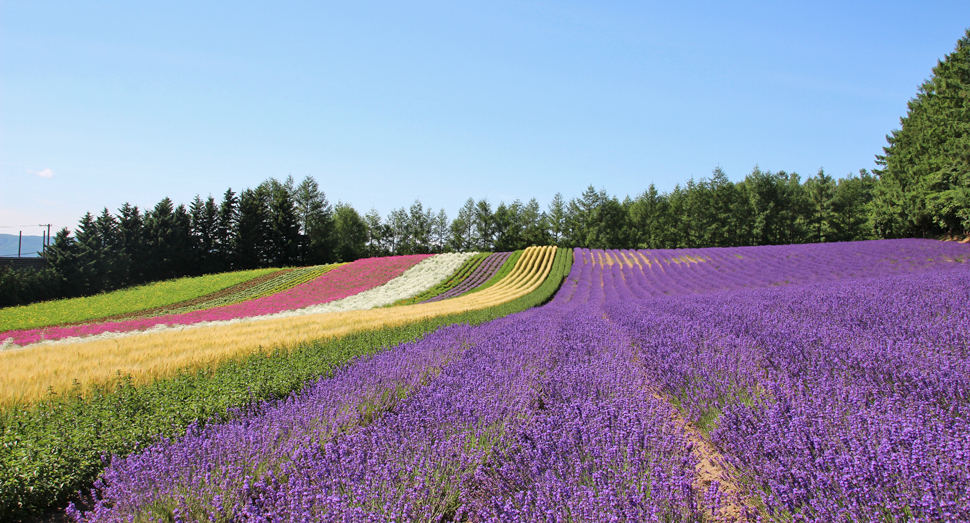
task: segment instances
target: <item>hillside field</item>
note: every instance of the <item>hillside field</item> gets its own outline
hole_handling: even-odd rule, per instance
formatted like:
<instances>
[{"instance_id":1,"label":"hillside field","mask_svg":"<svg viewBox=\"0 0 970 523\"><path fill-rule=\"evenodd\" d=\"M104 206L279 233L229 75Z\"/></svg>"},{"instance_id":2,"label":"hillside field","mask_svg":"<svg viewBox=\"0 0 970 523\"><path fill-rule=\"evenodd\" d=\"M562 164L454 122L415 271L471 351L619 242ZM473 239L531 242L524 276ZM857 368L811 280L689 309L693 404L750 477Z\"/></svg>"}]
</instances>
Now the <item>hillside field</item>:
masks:
<instances>
[{"instance_id":1,"label":"hillside field","mask_svg":"<svg viewBox=\"0 0 970 523\"><path fill-rule=\"evenodd\" d=\"M72 316L68 302L44 304L62 315L46 322L7 319L0 334L0 486L0 519L25 518L63 508L75 521L717 521L828 522L969 521L970 513L970 244L909 239L821 244L693 249L601 250L534 247L510 253L467 253L370 258L343 265L232 276L160 303L141 303L138 315L108 319L133 301L127 297Z\"/></svg>"}]
</instances>

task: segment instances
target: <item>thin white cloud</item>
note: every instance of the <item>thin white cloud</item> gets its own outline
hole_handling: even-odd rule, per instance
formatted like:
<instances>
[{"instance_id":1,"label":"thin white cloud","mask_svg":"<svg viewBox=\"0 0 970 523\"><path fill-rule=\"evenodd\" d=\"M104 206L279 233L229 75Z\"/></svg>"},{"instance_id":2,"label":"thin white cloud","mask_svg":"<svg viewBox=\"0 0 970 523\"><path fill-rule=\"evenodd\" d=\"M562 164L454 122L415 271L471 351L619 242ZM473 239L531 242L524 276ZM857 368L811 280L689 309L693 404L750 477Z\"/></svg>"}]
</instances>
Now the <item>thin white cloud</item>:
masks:
<instances>
[{"instance_id":1,"label":"thin white cloud","mask_svg":"<svg viewBox=\"0 0 970 523\"><path fill-rule=\"evenodd\" d=\"M49 167L40 171L35 171L28 169L27 172L32 173L40 177L47 178L52 178L55 174Z\"/></svg>"}]
</instances>

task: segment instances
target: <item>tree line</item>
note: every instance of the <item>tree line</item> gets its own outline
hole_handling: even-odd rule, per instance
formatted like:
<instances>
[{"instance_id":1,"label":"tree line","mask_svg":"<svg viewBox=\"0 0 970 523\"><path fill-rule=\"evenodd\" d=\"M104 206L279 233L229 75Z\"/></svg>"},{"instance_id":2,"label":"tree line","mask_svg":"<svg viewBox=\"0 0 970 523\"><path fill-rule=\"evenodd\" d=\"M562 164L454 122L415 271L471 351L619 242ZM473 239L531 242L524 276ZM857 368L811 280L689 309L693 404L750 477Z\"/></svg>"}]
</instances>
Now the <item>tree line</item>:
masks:
<instances>
[{"instance_id":1,"label":"tree line","mask_svg":"<svg viewBox=\"0 0 970 523\"><path fill-rule=\"evenodd\" d=\"M939 61L908 105L907 114L886 138L888 144L875 161L881 168L836 179L821 170L804 180L796 173L762 171L756 167L743 180L732 183L719 167L709 176L661 193L652 185L637 196L620 198L589 186L580 196L567 200L558 193L543 210L536 199L508 203L469 198L451 221L443 209L435 212L418 201L382 216L374 209L362 215L348 203L331 204L312 176L301 181L269 179L238 194L228 189L219 200L197 196L189 205L175 205L168 197L144 212L127 203L114 214L105 208L99 215L85 214L72 236L66 228L58 233L45 255L50 267L42 271L0 270L0 306L95 293L151 281L232 270L350 261L363 257L454 251L511 251L531 245L601 248L680 248L783 244L909 237L964 237L970 230L970 28L951 52Z\"/></svg>"},{"instance_id":2,"label":"tree line","mask_svg":"<svg viewBox=\"0 0 970 523\"><path fill-rule=\"evenodd\" d=\"M867 172L837 180L822 172L802 182L798 174L755 169L742 181L733 183L719 167L708 179L692 180L668 193L659 193L653 185L637 197L621 199L590 186L578 197L567 200L559 193L543 210L537 200L492 203L485 199L468 199L451 221L443 208L435 212L417 200L408 208L400 207L383 216L374 208L363 215L348 203L331 204L312 176L296 184L292 177L282 181L272 178L237 194L230 188L220 198L196 196L188 205L175 205L168 196L144 212L127 202L115 214L105 208L97 216L86 212L73 232L61 229L44 255L50 267L43 271L5 271L0 277L0 293L6 305L63 297L81 296L164 279L262 267L300 266L351 261L364 257L466 251L512 251L532 245L602 248L676 248L856 240L874 237L865 213L875 179Z\"/></svg>"}]
</instances>

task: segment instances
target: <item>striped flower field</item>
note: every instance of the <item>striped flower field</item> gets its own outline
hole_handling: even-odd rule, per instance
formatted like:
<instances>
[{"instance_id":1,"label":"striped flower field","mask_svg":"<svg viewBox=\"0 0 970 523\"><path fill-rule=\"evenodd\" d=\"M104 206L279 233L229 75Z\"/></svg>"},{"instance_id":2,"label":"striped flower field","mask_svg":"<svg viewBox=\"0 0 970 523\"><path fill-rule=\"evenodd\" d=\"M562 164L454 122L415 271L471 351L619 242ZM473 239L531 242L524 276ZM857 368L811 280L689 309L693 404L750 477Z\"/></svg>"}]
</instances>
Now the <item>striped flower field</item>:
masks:
<instances>
[{"instance_id":1,"label":"striped flower field","mask_svg":"<svg viewBox=\"0 0 970 523\"><path fill-rule=\"evenodd\" d=\"M81 342L48 343L0 352L0 365L20 369L29 363L9 356L62 352L106 358L118 343L117 362L161 346L171 353L198 346L205 332L248 355L270 339L294 347L309 340L349 336L348 326L367 334L524 303L538 304L479 322L444 323L412 339L347 360L287 395L255 403L212 422L195 424L115 455L84 485L94 502L68 508L69 517L84 522L161 521L501 521L826 522L969 521L970 513L970 246L926 240L882 240L858 243L675 250L604 250L533 248L516 254L489 255L470 267L471 254L413 264L413 274L377 293L357 295L362 310L321 312ZM421 304L382 307L437 287L445 290ZM4 388L25 387L28 379L4 383ZM73 370L83 367L83 359L60 364ZM51 383L39 370L30 379Z\"/></svg>"}]
</instances>

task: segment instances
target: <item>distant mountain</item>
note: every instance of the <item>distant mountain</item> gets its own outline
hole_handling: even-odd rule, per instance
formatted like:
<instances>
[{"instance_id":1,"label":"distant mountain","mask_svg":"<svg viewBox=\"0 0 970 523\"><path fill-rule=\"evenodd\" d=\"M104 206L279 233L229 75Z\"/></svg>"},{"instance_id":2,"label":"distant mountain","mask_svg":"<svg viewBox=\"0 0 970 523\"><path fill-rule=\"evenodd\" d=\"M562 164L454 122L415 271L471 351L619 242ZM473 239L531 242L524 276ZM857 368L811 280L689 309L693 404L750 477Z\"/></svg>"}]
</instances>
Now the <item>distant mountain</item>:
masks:
<instances>
[{"instance_id":1,"label":"distant mountain","mask_svg":"<svg viewBox=\"0 0 970 523\"><path fill-rule=\"evenodd\" d=\"M24 235L22 241L21 256L32 257L37 257L42 249L43 243L43 236L30 236ZM0 256L5 257L16 257L18 254L18 234L0 234Z\"/></svg>"}]
</instances>

